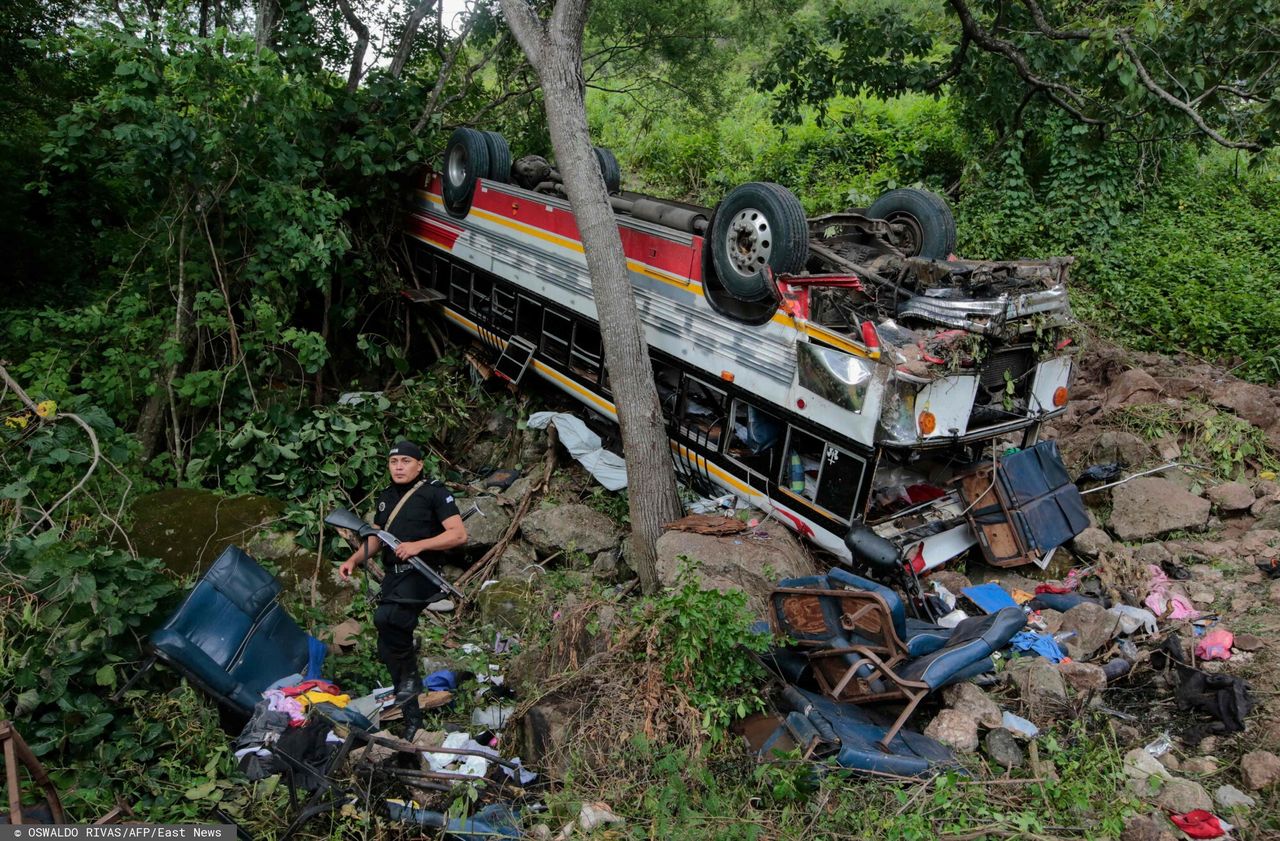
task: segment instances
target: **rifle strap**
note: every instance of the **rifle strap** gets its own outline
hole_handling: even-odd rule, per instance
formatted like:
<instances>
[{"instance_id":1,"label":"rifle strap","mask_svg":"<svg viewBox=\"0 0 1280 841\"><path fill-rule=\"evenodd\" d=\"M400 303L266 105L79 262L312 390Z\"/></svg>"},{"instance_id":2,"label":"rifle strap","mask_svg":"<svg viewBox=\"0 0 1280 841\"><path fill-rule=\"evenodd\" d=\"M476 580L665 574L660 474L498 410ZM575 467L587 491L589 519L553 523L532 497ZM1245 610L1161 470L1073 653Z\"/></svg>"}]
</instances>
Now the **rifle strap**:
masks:
<instances>
[{"instance_id":1,"label":"rifle strap","mask_svg":"<svg viewBox=\"0 0 1280 841\"><path fill-rule=\"evenodd\" d=\"M384 530L390 531L392 524L406 503L428 480L424 477L419 480L412 488L403 495L397 504L393 509L387 521L383 527Z\"/></svg>"}]
</instances>

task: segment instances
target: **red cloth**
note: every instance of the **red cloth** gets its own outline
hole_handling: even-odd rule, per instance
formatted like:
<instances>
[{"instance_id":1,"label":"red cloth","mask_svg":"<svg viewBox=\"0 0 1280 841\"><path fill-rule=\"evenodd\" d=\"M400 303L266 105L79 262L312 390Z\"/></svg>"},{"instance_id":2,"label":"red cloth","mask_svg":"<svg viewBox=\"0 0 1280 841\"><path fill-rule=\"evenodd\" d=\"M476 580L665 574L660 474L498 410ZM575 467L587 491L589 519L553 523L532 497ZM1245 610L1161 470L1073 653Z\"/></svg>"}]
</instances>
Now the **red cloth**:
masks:
<instances>
[{"instance_id":1,"label":"red cloth","mask_svg":"<svg viewBox=\"0 0 1280 841\"><path fill-rule=\"evenodd\" d=\"M281 688L281 692L288 697L294 697L313 690L317 690L328 694L337 695L342 693L337 685L323 680L308 680L294 686L286 687Z\"/></svg>"},{"instance_id":2,"label":"red cloth","mask_svg":"<svg viewBox=\"0 0 1280 841\"><path fill-rule=\"evenodd\" d=\"M1231 658L1231 650L1234 640L1233 633L1228 630L1220 628L1215 628L1207 633L1196 645L1196 657L1201 660L1226 660Z\"/></svg>"},{"instance_id":3,"label":"red cloth","mask_svg":"<svg viewBox=\"0 0 1280 841\"><path fill-rule=\"evenodd\" d=\"M1218 818L1206 810L1194 810L1185 814L1171 814L1170 819L1184 832L1192 838L1203 839L1210 839L1222 837L1225 833Z\"/></svg>"},{"instance_id":4,"label":"red cloth","mask_svg":"<svg viewBox=\"0 0 1280 841\"><path fill-rule=\"evenodd\" d=\"M1057 594L1066 594L1074 592L1075 587L1054 582L1047 582L1037 585L1034 591L1036 595L1044 593Z\"/></svg>"}]
</instances>

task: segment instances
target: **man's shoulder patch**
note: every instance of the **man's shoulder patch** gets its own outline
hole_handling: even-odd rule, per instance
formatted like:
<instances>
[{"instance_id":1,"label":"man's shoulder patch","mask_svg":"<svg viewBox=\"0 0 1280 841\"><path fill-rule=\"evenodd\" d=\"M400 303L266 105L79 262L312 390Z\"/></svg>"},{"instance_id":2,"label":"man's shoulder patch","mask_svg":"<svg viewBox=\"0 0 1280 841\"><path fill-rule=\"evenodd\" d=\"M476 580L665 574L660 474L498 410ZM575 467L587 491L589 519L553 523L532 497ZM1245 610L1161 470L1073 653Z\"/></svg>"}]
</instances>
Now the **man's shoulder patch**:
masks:
<instances>
[{"instance_id":1,"label":"man's shoulder patch","mask_svg":"<svg viewBox=\"0 0 1280 841\"><path fill-rule=\"evenodd\" d=\"M454 497L451 494L446 496L444 501L447 503L451 503L454 502Z\"/></svg>"}]
</instances>

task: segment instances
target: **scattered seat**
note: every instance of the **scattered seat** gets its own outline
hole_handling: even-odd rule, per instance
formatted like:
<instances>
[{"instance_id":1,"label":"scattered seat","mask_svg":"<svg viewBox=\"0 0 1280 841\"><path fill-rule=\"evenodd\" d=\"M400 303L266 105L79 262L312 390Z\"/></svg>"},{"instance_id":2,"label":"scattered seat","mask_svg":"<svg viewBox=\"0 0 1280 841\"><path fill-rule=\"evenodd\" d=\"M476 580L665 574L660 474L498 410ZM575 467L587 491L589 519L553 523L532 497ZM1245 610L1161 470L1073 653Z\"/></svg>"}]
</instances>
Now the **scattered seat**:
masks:
<instances>
[{"instance_id":1,"label":"scattered seat","mask_svg":"<svg viewBox=\"0 0 1280 841\"><path fill-rule=\"evenodd\" d=\"M264 691L279 679L294 674L306 674L315 653L310 636L301 629L277 600L281 587L278 581L239 547L228 546L169 618L149 637L153 655L225 705L248 716Z\"/></svg>"},{"instance_id":2,"label":"scattered seat","mask_svg":"<svg viewBox=\"0 0 1280 841\"><path fill-rule=\"evenodd\" d=\"M903 728L893 734L868 711L850 704L842 704L794 686L786 686L781 693L781 703L787 710L777 715L761 715L743 722L739 727L754 753L766 760L775 752L799 751L803 758L831 758L841 767L869 773L916 777L944 768L959 767L954 755L945 745L918 733Z\"/></svg>"},{"instance_id":3,"label":"scattered seat","mask_svg":"<svg viewBox=\"0 0 1280 841\"><path fill-rule=\"evenodd\" d=\"M965 619L952 630L923 628L914 649L905 638L907 622L901 601L892 590L838 570L832 575L783 580L770 596L770 622L775 632L789 635L803 652L822 693L836 701L860 704L884 701L906 701L906 706L879 743L888 752L890 742L926 695L942 687L991 670L991 654L1007 645L1010 638L1026 624L1022 610L1010 607L991 615Z\"/></svg>"}]
</instances>

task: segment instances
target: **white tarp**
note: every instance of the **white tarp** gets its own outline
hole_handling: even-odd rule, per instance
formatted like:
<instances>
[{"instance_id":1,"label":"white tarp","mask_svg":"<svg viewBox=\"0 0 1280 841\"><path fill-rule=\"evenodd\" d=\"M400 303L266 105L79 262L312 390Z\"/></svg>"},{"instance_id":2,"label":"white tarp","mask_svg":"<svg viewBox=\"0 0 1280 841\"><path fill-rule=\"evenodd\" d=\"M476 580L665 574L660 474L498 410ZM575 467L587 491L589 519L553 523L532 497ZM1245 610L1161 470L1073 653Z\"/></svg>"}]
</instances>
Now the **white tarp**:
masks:
<instances>
[{"instance_id":1,"label":"white tarp","mask_svg":"<svg viewBox=\"0 0 1280 841\"><path fill-rule=\"evenodd\" d=\"M560 441L577 461L586 469L609 491L619 491L627 486L626 462L619 456L602 448L602 442L599 436L589 430L582 420L568 413L538 412L529 417L527 425L535 429L544 429L551 423L555 424Z\"/></svg>"}]
</instances>

